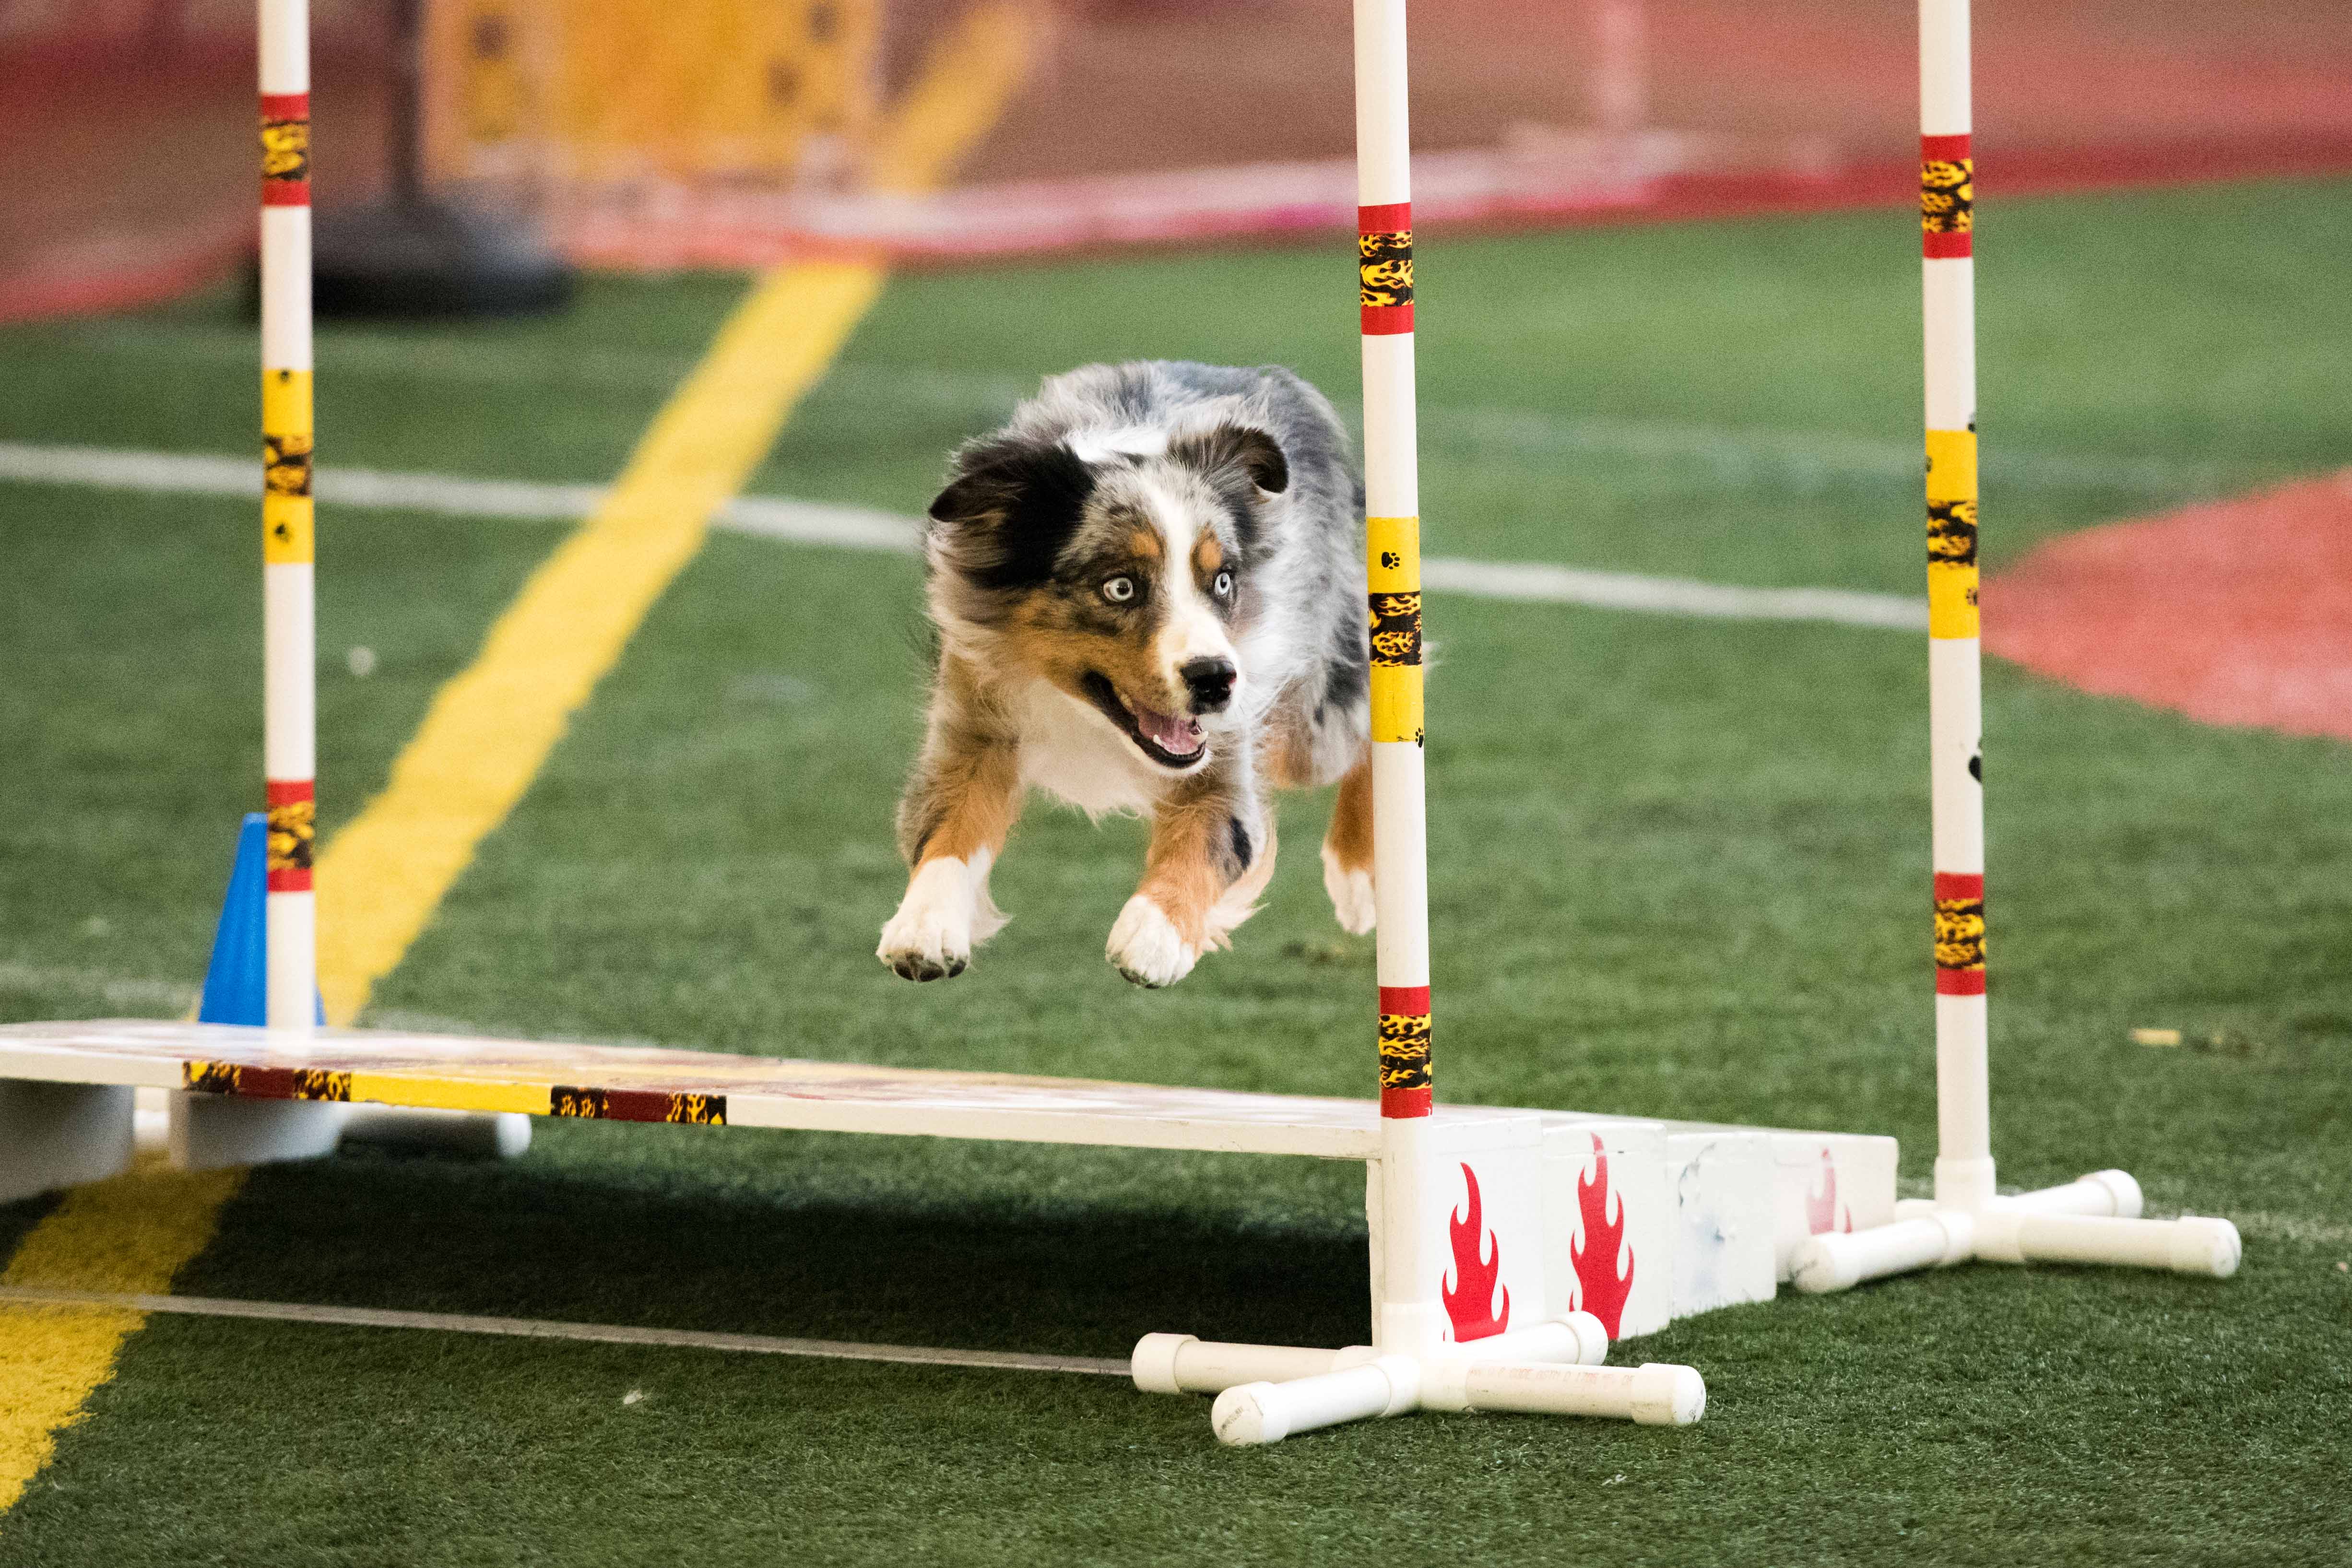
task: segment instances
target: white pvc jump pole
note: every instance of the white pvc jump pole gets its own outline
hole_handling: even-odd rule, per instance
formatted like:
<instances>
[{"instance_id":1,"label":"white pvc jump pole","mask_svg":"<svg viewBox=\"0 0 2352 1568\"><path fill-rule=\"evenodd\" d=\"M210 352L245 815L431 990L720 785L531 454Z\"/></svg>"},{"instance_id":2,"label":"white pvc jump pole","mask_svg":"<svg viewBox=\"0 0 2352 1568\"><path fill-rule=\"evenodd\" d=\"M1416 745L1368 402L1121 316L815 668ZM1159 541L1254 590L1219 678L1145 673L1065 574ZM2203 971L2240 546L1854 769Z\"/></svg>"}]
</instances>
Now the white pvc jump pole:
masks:
<instances>
[{"instance_id":1,"label":"white pvc jump pole","mask_svg":"<svg viewBox=\"0 0 2352 1568\"><path fill-rule=\"evenodd\" d=\"M259 85L263 165L260 199L262 421L264 446L265 787L268 821L267 915L267 1022L272 1030L308 1031L316 1009L316 923L311 866L315 825L315 666L312 353L308 0L259 0Z\"/></svg>"},{"instance_id":2,"label":"white pvc jump pole","mask_svg":"<svg viewBox=\"0 0 2352 1568\"><path fill-rule=\"evenodd\" d=\"M1841 1290L1870 1278L1972 1259L2016 1263L2037 1260L2126 1264L2226 1278L2241 1256L2239 1234L2228 1219L2141 1220L2139 1186L2123 1171L2098 1172L2060 1187L2007 1197L1997 1196L1990 1124L1979 585L1972 128L1969 0L1919 0L1925 402L1928 568L1935 988L1938 1139L1932 1202L1898 1203L1895 1221L1866 1231L1811 1237L1792 1258L1795 1284L1810 1292Z\"/></svg>"},{"instance_id":3,"label":"white pvc jump pole","mask_svg":"<svg viewBox=\"0 0 2352 1568\"><path fill-rule=\"evenodd\" d=\"M1688 1425L1703 1414L1706 1385L1695 1370L1680 1365L1600 1366L1608 1338L1598 1320L1583 1312L1463 1344L1451 1343L1441 1292L1447 1260L1430 1250L1449 1199L1428 1147L1434 1107L1432 1071L1409 135L1405 0L1356 0L1354 11L1360 202L1359 241L1370 616L1373 628L1370 680L1381 1144L1379 1218L1382 1275L1375 1283L1372 1344L1339 1350L1208 1343L1184 1334L1147 1334L1132 1356L1134 1382L1146 1392L1216 1394L1212 1426L1226 1443L1258 1444L1330 1425L1424 1409L1506 1411L1589 1416L1662 1425Z\"/></svg>"}]
</instances>

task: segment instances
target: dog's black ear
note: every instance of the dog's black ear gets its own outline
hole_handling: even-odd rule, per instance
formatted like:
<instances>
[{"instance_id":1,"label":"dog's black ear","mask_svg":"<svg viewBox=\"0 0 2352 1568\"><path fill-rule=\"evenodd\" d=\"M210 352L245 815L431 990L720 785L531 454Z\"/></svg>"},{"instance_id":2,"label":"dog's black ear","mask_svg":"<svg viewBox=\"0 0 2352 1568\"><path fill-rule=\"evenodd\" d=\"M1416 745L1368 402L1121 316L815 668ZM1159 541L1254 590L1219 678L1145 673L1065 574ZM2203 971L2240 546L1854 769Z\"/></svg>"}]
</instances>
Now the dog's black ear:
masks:
<instances>
[{"instance_id":1,"label":"dog's black ear","mask_svg":"<svg viewBox=\"0 0 2352 1568\"><path fill-rule=\"evenodd\" d=\"M1095 484L1094 472L1066 444L1003 440L968 450L958 457L960 473L929 505L934 548L979 586L993 589L1023 588L1050 579L1060 551L1076 531Z\"/></svg>"},{"instance_id":2,"label":"dog's black ear","mask_svg":"<svg viewBox=\"0 0 2352 1568\"><path fill-rule=\"evenodd\" d=\"M1253 425L1224 424L1204 433L1182 437L1171 444L1170 455L1173 459L1213 476L1223 471L1238 471L1259 489L1272 495L1285 491L1289 484L1289 467L1284 450L1270 434Z\"/></svg>"},{"instance_id":3,"label":"dog's black ear","mask_svg":"<svg viewBox=\"0 0 2352 1568\"><path fill-rule=\"evenodd\" d=\"M1074 511L1092 491L1094 475L1066 444L1047 445L1007 441L989 444L959 455L959 474L931 502L927 515L940 523L976 523L1009 520L1038 505L1062 505Z\"/></svg>"}]
</instances>

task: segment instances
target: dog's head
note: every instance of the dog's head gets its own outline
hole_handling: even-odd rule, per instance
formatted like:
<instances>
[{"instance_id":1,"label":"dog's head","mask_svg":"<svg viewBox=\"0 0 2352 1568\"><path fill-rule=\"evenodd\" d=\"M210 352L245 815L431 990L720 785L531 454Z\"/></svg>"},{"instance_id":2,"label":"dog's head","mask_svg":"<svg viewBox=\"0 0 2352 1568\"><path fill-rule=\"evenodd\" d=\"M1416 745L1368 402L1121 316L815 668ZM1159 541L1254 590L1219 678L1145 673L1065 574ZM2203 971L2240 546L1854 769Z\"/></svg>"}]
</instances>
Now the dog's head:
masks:
<instances>
[{"instance_id":1,"label":"dog's head","mask_svg":"<svg viewBox=\"0 0 2352 1568\"><path fill-rule=\"evenodd\" d=\"M994 657L1014 663L1098 715L1160 769L1182 773L1203 766L1251 687L1239 634L1258 611L1254 574L1265 554L1268 510L1290 482L1283 449L1264 429L1230 422L1189 434L1148 430L1078 434L1048 444L1007 434L979 442L958 455L956 477L932 503L928 543L936 605L950 617L987 632Z\"/></svg>"}]
</instances>

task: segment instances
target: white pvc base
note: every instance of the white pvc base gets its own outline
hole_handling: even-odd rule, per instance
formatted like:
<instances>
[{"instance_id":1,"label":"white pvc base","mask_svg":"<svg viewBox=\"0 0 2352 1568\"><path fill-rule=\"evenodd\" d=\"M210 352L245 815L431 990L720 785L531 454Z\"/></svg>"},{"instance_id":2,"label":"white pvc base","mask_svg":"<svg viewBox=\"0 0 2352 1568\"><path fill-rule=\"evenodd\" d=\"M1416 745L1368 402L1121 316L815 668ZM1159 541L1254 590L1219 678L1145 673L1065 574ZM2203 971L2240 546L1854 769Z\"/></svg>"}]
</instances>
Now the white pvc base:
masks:
<instances>
[{"instance_id":1,"label":"white pvc base","mask_svg":"<svg viewBox=\"0 0 2352 1568\"><path fill-rule=\"evenodd\" d=\"M520 1113L489 1113L364 1105L351 1106L340 1136L343 1145L363 1145L405 1154L433 1154L462 1158L510 1159L526 1153L531 1141L530 1117Z\"/></svg>"},{"instance_id":2,"label":"white pvc base","mask_svg":"<svg viewBox=\"0 0 2352 1568\"><path fill-rule=\"evenodd\" d=\"M103 1179L128 1168L133 1155L134 1101L131 1087L0 1080L0 1203L11 1202L57 1188Z\"/></svg>"},{"instance_id":3,"label":"white pvc base","mask_svg":"<svg viewBox=\"0 0 2352 1568\"><path fill-rule=\"evenodd\" d=\"M215 1095L173 1092L169 1100L168 1155L173 1169L191 1171L320 1156L335 1151L351 1107L337 1103L232 1099Z\"/></svg>"},{"instance_id":4,"label":"white pvc base","mask_svg":"<svg viewBox=\"0 0 2352 1568\"><path fill-rule=\"evenodd\" d=\"M2141 1190L2127 1172L2101 1170L2058 1187L1993 1199L1973 1211L1916 1201L1903 1203L1888 1223L1853 1233L1812 1235L1799 1246L1793 1259L1793 1282L1801 1291L1823 1294L1903 1272L1972 1260L2011 1263L2043 1261L2138 1267L2218 1279L2233 1275L2242 1259L2242 1245L2234 1224L2224 1218L2188 1216L2166 1221L2141 1218Z\"/></svg>"},{"instance_id":5,"label":"white pvc base","mask_svg":"<svg viewBox=\"0 0 2352 1568\"><path fill-rule=\"evenodd\" d=\"M1221 1441L1238 1446L1260 1444L1350 1421L1391 1416L1417 1409L1567 1415L1674 1426L1695 1424L1706 1408L1705 1381L1692 1367L1654 1363L1633 1368L1601 1366L1610 1342L1599 1321L1588 1313L1571 1312L1561 1318L1423 1355L1381 1355L1370 1345L1331 1350L1202 1342L1191 1335L1154 1333L1140 1339L1130 1360L1134 1382L1142 1392L1214 1395L1211 1426Z\"/></svg>"},{"instance_id":6,"label":"white pvc base","mask_svg":"<svg viewBox=\"0 0 2352 1568\"><path fill-rule=\"evenodd\" d=\"M346 1145L360 1145L401 1153L484 1159L515 1158L527 1151L531 1139L530 1118L515 1113L484 1113L373 1105L233 1100L213 1095L164 1092L163 1111L141 1130L151 1133L173 1168L189 1171L323 1156ZM0 1088L32 1087L0 1081Z\"/></svg>"}]
</instances>

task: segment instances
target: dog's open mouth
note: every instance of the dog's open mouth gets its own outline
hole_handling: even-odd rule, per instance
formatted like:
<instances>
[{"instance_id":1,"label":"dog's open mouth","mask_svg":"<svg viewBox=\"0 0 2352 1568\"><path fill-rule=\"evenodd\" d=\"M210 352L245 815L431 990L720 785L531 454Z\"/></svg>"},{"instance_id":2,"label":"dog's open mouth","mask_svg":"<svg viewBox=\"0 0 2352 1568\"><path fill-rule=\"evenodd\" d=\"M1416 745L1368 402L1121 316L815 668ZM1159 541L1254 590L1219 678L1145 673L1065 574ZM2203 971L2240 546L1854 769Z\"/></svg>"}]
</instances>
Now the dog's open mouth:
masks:
<instances>
[{"instance_id":1,"label":"dog's open mouth","mask_svg":"<svg viewBox=\"0 0 2352 1568\"><path fill-rule=\"evenodd\" d=\"M1129 703L1108 677L1089 671L1081 685L1100 710L1150 759L1171 768L1188 768L1200 760L1207 749L1207 739L1197 721L1182 716L1167 714Z\"/></svg>"}]
</instances>

